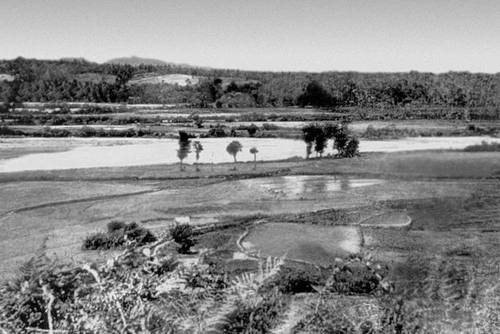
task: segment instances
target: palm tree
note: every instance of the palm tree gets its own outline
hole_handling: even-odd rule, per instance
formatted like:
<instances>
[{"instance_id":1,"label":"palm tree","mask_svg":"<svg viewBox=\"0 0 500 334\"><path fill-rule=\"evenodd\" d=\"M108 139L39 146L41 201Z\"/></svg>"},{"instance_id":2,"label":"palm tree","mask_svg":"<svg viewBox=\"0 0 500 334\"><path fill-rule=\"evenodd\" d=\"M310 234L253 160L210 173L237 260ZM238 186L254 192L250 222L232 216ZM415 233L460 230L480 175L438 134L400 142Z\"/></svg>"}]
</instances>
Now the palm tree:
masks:
<instances>
[{"instance_id":1,"label":"palm tree","mask_svg":"<svg viewBox=\"0 0 500 334\"><path fill-rule=\"evenodd\" d=\"M226 151L233 156L234 162L235 164L237 161L236 157L239 152L242 151L242 144L238 141L233 141L226 147ZM237 167L233 168L236 169L236 168Z\"/></svg>"},{"instance_id":2,"label":"palm tree","mask_svg":"<svg viewBox=\"0 0 500 334\"><path fill-rule=\"evenodd\" d=\"M254 171L256 168L256 154L259 152L257 148L256 147L252 147L249 151L250 153L254 155Z\"/></svg>"},{"instance_id":3,"label":"palm tree","mask_svg":"<svg viewBox=\"0 0 500 334\"><path fill-rule=\"evenodd\" d=\"M198 163L200 155L200 154L203 150L203 147L200 141L195 141L193 145L194 149L195 149L196 157L196 171L199 171Z\"/></svg>"}]
</instances>

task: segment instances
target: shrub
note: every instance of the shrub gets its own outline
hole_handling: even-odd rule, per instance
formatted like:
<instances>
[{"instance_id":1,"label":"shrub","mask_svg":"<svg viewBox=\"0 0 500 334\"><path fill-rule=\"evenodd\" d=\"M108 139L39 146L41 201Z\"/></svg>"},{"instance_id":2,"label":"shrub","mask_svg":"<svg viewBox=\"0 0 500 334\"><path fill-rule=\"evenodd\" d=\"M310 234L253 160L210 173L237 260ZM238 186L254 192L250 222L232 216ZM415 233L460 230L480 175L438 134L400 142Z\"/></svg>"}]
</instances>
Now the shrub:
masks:
<instances>
[{"instance_id":1,"label":"shrub","mask_svg":"<svg viewBox=\"0 0 500 334\"><path fill-rule=\"evenodd\" d=\"M142 227L137 224L137 223L134 222L129 224L125 227L124 232L127 238L127 240L130 240L139 245L142 245L148 243L153 242L157 240L153 233L148 229Z\"/></svg>"},{"instance_id":2,"label":"shrub","mask_svg":"<svg viewBox=\"0 0 500 334\"><path fill-rule=\"evenodd\" d=\"M210 129L208 132L208 136L211 137L227 137L227 134L225 130L224 131L224 126L217 124L217 125L211 128Z\"/></svg>"},{"instance_id":3,"label":"shrub","mask_svg":"<svg viewBox=\"0 0 500 334\"><path fill-rule=\"evenodd\" d=\"M123 245L125 241L122 234L118 235L118 233L111 233L98 232L89 235L85 239L83 245L83 249L89 250L106 249L110 249L118 247Z\"/></svg>"},{"instance_id":4,"label":"shrub","mask_svg":"<svg viewBox=\"0 0 500 334\"><path fill-rule=\"evenodd\" d=\"M153 233L149 230L134 223L127 224L122 222L113 221L107 225L108 230L106 233L102 232L97 232L86 237L83 244L83 249L89 250L106 249L111 249L121 247L125 245L127 241L134 243L136 245L143 245L157 240Z\"/></svg>"},{"instance_id":5,"label":"shrub","mask_svg":"<svg viewBox=\"0 0 500 334\"><path fill-rule=\"evenodd\" d=\"M279 316L284 312L288 304L288 298L280 293L276 290L274 290L263 296L262 300L255 305L245 303L240 301L237 305L237 309L227 316L226 321L221 331L223 333L269 333L272 328L276 325L279 320Z\"/></svg>"},{"instance_id":6,"label":"shrub","mask_svg":"<svg viewBox=\"0 0 500 334\"><path fill-rule=\"evenodd\" d=\"M326 287L328 291L337 293L350 294L370 294L375 292L381 285L383 279L387 273L387 268L367 262L366 263L359 259L355 259L343 264L336 264L333 269L333 273L326 282Z\"/></svg>"},{"instance_id":7,"label":"shrub","mask_svg":"<svg viewBox=\"0 0 500 334\"><path fill-rule=\"evenodd\" d=\"M174 241L180 245L178 251L181 253L185 254L190 252L190 248L196 244L195 240L193 238L194 235L192 227L188 224L176 224L171 228L169 232Z\"/></svg>"},{"instance_id":8,"label":"shrub","mask_svg":"<svg viewBox=\"0 0 500 334\"><path fill-rule=\"evenodd\" d=\"M316 286L324 284L325 280L319 273L315 273L309 270L307 271L302 270L293 268L283 268L272 281L264 288L275 287L282 293L287 294L306 293L315 292L314 286Z\"/></svg>"},{"instance_id":9,"label":"shrub","mask_svg":"<svg viewBox=\"0 0 500 334\"><path fill-rule=\"evenodd\" d=\"M258 127L254 124L253 123L247 127L246 130L247 130L250 137L256 136L255 135L258 130Z\"/></svg>"}]
</instances>

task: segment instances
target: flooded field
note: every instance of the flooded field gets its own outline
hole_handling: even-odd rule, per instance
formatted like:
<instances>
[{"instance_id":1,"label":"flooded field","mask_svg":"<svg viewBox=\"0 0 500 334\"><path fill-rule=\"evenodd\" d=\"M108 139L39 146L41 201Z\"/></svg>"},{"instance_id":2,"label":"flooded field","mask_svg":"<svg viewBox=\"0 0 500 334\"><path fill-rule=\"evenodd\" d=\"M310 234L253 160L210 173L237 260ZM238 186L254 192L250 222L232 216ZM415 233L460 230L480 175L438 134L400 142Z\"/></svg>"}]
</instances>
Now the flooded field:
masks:
<instances>
[{"instance_id":1,"label":"flooded field","mask_svg":"<svg viewBox=\"0 0 500 334\"><path fill-rule=\"evenodd\" d=\"M177 155L178 141L173 139L103 139L99 138L85 139L80 138L28 139L7 139L0 140L0 172L11 172L33 170L53 170L102 167L134 166L178 163ZM306 150L304 142L300 140L273 138L201 138L204 149L200 156L199 163L225 163L233 161L233 157L226 152L226 147L233 139L242 142L243 150L237 155L238 161L253 161L253 156L248 150L253 147L257 147L259 151L257 160L262 161L279 160L297 157L304 158ZM500 138L484 137L418 137L393 140L360 141L360 152L390 152L447 149L462 149L469 145L478 144L485 140L489 142L500 142ZM37 152L47 147L49 152L27 154L12 158L2 152L22 151L33 146L37 145ZM185 160L186 164L195 162L195 154L191 153ZM332 149L332 142L329 142L325 155L336 153ZM54 147L63 152L53 152Z\"/></svg>"},{"instance_id":2,"label":"flooded field","mask_svg":"<svg viewBox=\"0 0 500 334\"><path fill-rule=\"evenodd\" d=\"M318 175L295 175L293 176L258 178L238 181L239 183L247 187L256 191L262 191L289 199L293 199L304 198L304 196L313 195L324 194L332 192L345 191L356 188L369 186L379 184L384 180L374 179L361 179L345 177Z\"/></svg>"},{"instance_id":3,"label":"flooded field","mask_svg":"<svg viewBox=\"0 0 500 334\"><path fill-rule=\"evenodd\" d=\"M266 223L253 228L248 235L242 242L242 246L251 251L260 252L262 256L273 256L277 257L284 256L288 259L304 261L325 266L334 262L336 257L343 257L360 251L361 237L356 227L348 226L338 226L332 227L302 224L286 223Z\"/></svg>"}]
</instances>

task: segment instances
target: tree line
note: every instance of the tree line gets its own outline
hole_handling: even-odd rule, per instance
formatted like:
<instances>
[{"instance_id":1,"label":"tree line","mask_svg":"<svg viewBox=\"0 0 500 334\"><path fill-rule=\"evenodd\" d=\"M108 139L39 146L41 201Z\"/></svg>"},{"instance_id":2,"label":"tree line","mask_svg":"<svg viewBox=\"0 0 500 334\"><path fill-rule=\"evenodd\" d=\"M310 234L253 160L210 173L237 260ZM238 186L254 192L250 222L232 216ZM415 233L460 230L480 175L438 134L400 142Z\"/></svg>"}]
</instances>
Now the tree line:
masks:
<instances>
[{"instance_id":1,"label":"tree line","mask_svg":"<svg viewBox=\"0 0 500 334\"><path fill-rule=\"evenodd\" d=\"M393 73L326 72L318 73L296 72L260 72L202 68L168 65L146 65L136 66L112 64L100 64L79 60L63 60L53 61L18 58L13 60L0 60L0 74L10 74L14 79L0 82L0 99L4 102L13 103L27 101L62 101L157 103L186 103L196 106L238 106L242 104L261 107L308 106L329 108L344 107L360 107L367 108L441 106L446 107L500 107L500 74L453 72L439 74L415 72ZM130 84L130 80L135 76L150 73L158 75L178 73L198 76L202 79L198 85L184 86L162 84Z\"/></svg>"},{"instance_id":2,"label":"tree line","mask_svg":"<svg viewBox=\"0 0 500 334\"><path fill-rule=\"evenodd\" d=\"M316 152L317 157L321 158L326 148L329 140L333 140L333 149L338 152L333 157L342 158L351 158L359 155L359 139L349 131L347 123L338 124L330 123L322 124L316 123L312 123L302 127L302 138L306 145L306 159L310 159L313 151ZM200 156L204 148L202 144L199 140L192 141L193 136L184 131L179 131L177 155L180 163L180 171L185 171L184 161L194 149L195 155L195 163L196 171L200 171L199 166L199 162ZM237 154L243 150L243 146L238 140L233 140L226 146L226 152L232 156L235 164L237 163ZM254 169L257 169L257 155L260 151L255 147L250 147L249 152L254 156ZM234 166L233 170L237 169Z\"/></svg>"}]
</instances>

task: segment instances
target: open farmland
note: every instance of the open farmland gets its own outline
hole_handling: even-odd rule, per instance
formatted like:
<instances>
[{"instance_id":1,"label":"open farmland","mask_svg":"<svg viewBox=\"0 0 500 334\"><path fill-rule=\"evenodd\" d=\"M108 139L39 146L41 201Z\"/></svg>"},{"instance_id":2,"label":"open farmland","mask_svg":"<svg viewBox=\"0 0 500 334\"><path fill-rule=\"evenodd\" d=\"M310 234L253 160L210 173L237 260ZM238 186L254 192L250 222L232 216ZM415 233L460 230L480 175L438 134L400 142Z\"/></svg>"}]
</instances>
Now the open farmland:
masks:
<instances>
[{"instance_id":1,"label":"open farmland","mask_svg":"<svg viewBox=\"0 0 500 334\"><path fill-rule=\"evenodd\" d=\"M238 163L235 171L232 164L201 165L201 172L189 165L182 173L176 165L161 165L6 173L0 173L0 231L1 277L6 280L15 275L17 267L32 257L44 254L59 261L79 263L91 261L99 263L118 254L114 251L91 251L82 249L82 241L91 234L105 229L111 221L134 221L161 236L180 219L198 228L212 227L198 237L199 247L213 249L209 259L223 263L227 271L236 273L256 270L259 261L252 256L287 256L286 268L300 268L311 264L323 266L330 264L336 265L350 256L369 256L388 267L386 278L401 296L412 299L424 296L422 283L428 278L440 279L456 268L470 268L459 279L474 279L467 287L452 285L453 291L485 290L495 273L490 264L500 255L497 251L500 234L500 201L498 195L500 168L499 152L419 151L395 153L373 153L350 159L323 159L296 161L259 162L256 171L252 163ZM317 295L313 291L305 294L287 293L288 305L280 312L281 326L292 327L308 332L314 323L309 321L311 304L316 302ZM362 300L343 295L339 298L324 301L320 309L336 310L343 305L358 307L369 304L371 316L379 316L385 306L383 299L369 295ZM181 258L187 264L197 258L196 254ZM477 295L474 302L479 303L485 296ZM442 289L436 281L432 281L436 289ZM445 312L442 305L436 312ZM440 322L440 316L431 321Z\"/></svg>"}]
</instances>

